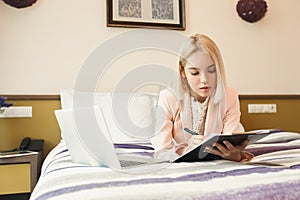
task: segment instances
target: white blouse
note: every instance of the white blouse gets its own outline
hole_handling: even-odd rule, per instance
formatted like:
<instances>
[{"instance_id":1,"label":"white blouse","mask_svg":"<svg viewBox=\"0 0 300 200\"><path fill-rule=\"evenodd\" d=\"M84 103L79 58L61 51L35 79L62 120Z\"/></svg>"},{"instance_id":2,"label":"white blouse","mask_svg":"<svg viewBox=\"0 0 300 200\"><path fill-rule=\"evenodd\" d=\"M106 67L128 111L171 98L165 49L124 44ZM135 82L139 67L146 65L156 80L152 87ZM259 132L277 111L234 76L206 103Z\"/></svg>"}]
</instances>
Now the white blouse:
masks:
<instances>
[{"instance_id":1,"label":"white blouse","mask_svg":"<svg viewBox=\"0 0 300 200\"><path fill-rule=\"evenodd\" d=\"M206 98L206 100L202 103L198 101L194 98L191 98L192 112L193 126L193 130L198 133L202 135L204 134L205 121L206 119L208 104L208 99L210 98Z\"/></svg>"}]
</instances>

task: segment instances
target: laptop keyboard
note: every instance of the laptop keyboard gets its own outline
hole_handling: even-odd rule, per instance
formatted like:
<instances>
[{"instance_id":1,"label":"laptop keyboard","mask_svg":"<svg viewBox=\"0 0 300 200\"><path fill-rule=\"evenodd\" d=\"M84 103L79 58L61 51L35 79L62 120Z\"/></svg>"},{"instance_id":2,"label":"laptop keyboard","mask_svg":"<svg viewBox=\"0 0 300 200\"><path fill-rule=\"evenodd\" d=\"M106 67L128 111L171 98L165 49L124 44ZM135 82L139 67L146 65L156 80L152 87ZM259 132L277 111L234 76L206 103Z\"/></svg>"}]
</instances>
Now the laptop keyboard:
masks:
<instances>
[{"instance_id":1,"label":"laptop keyboard","mask_svg":"<svg viewBox=\"0 0 300 200\"><path fill-rule=\"evenodd\" d=\"M135 166L138 165L145 164L145 162L136 161L124 160L120 160L120 163L121 167Z\"/></svg>"}]
</instances>

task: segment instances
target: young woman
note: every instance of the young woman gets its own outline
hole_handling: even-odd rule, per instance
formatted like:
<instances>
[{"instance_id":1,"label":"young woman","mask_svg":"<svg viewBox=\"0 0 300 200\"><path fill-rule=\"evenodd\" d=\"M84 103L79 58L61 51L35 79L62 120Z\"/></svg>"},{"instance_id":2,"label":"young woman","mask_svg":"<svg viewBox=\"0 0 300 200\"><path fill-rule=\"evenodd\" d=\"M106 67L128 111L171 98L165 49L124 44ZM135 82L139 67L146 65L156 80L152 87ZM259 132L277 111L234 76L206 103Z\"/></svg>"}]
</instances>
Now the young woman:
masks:
<instances>
[{"instance_id":1,"label":"young woman","mask_svg":"<svg viewBox=\"0 0 300 200\"><path fill-rule=\"evenodd\" d=\"M211 39L204 35L197 34L190 37L183 46L180 54L179 63L179 78L177 86L171 90L167 89L161 90L159 98L158 105L162 112L158 115L157 120L158 124L156 130L156 135L150 140L156 149L155 157L163 159L173 160L194 147L200 144L204 137L211 133L231 134L235 132L243 131L243 127L240 124L240 111L238 95L236 91L227 87L222 58L217 46ZM234 146L227 141L223 144L215 144L215 148L209 148L205 151L232 161L240 161L252 159L253 155L243 151L249 142L245 141L241 146ZM183 130L188 128L198 133L198 135L192 135Z\"/></svg>"}]
</instances>

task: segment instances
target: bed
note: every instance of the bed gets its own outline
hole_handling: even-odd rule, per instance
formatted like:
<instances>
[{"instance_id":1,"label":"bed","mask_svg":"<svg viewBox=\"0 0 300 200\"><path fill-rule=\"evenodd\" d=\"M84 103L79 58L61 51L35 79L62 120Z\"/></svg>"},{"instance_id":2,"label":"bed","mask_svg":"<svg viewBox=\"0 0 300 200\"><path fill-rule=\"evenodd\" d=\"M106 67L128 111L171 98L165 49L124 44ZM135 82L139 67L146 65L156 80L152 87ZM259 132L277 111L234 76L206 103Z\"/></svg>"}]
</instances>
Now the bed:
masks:
<instances>
[{"instance_id":1,"label":"bed","mask_svg":"<svg viewBox=\"0 0 300 200\"><path fill-rule=\"evenodd\" d=\"M37 184L30 197L31 200L48 200L53 199L58 200L75 199L73 200L106 199L299 199L300 195L300 134L297 133L281 131L281 132L271 134L255 143L248 146L247 150L253 153L255 157L251 162L247 163L232 162L225 160L219 160L188 163L184 162L180 163L172 163L167 166L150 171L136 173L132 173L116 170L103 166L93 166L82 164L72 162L71 156L63 138L60 142L48 155L43 164L40 177ZM140 155L151 156L154 150L147 141L133 145L123 141L114 144L116 149L122 151L127 151ZM67 108L65 95L62 99L62 107Z\"/></svg>"}]
</instances>

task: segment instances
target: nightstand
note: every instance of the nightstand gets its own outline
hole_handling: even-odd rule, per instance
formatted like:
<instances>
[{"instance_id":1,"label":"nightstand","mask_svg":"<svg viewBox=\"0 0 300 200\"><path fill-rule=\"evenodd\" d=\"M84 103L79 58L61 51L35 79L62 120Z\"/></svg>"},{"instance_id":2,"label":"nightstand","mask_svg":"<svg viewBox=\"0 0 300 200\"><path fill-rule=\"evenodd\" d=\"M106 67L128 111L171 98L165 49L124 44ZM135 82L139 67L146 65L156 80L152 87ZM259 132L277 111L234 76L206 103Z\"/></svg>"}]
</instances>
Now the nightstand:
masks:
<instances>
[{"instance_id":1,"label":"nightstand","mask_svg":"<svg viewBox=\"0 0 300 200\"><path fill-rule=\"evenodd\" d=\"M43 159L43 151L27 153L20 153L10 156L4 157L0 157L0 175L1 179L0 186L0 198L2 194L3 195L17 194L26 193L31 193L33 190L38 180L40 173L42 163Z\"/></svg>"}]
</instances>

